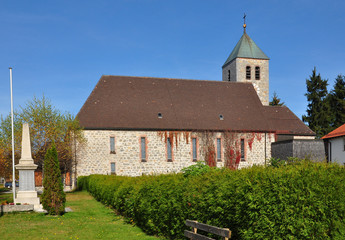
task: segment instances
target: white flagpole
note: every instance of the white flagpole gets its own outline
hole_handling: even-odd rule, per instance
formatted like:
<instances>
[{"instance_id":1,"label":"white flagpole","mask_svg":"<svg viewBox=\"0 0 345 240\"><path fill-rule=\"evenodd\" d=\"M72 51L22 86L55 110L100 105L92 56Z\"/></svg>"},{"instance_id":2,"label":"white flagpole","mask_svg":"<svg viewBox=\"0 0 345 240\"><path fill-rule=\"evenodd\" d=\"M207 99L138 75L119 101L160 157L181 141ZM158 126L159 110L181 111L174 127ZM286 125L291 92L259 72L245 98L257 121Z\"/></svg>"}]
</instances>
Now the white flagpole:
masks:
<instances>
[{"instance_id":1,"label":"white flagpole","mask_svg":"<svg viewBox=\"0 0 345 240\"><path fill-rule=\"evenodd\" d=\"M12 158L13 176L12 181L13 197L13 201L15 204L15 194L16 190L15 173L15 166L14 143L14 128L13 106L13 97L12 80L12 67L9 67L10 73L10 81L11 99L11 119L12 137Z\"/></svg>"}]
</instances>

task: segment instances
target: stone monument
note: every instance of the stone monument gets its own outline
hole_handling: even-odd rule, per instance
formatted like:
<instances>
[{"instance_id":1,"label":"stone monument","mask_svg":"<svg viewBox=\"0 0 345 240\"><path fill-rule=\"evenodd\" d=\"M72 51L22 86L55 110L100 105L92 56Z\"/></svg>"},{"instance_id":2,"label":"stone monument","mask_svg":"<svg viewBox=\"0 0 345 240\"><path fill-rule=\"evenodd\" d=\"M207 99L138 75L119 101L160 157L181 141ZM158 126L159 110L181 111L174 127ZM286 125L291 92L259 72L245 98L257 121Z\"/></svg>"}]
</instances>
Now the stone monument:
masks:
<instances>
[{"instance_id":1,"label":"stone monument","mask_svg":"<svg viewBox=\"0 0 345 240\"><path fill-rule=\"evenodd\" d=\"M29 127L28 123L24 123L22 133L22 140L21 159L19 160L19 164L15 166L19 173L19 190L17 193L17 197L14 202L23 204L25 203L29 204L33 204L35 209L40 208L40 201L37 196L37 192L35 189L35 183L34 172L37 168L37 166L32 159L30 138Z\"/></svg>"}]
</instances>

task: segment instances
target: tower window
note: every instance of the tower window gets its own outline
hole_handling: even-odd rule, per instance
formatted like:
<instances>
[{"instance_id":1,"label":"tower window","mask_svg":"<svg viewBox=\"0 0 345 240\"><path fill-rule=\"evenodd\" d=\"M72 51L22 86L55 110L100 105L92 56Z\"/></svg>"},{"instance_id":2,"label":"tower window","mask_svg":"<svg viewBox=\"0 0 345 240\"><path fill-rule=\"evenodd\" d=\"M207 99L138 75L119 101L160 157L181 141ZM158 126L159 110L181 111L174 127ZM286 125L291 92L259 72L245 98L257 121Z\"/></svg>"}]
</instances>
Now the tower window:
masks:
<instances>
[{"instance_id":1,"label":"tower window","mask_svg":"<svg viewBox=\"0 0 345 240\"><path fill-rule=\"evenodd\" d=\"M249 80L251 79L251 67L250 66L246 66L246 79Z\"/></svg>"},{"instance_id":2,"label":"tower window","mask_svg":"<svg viewBox=\"0 0 345 240\"><path fill-rule=\"evenodd\" d=\"M260 68L261 67L257 66L255 68L255 78L256 80L260 80Z\"/></svg>"},{"instance_id":3,"label":"tower window","mask_svg":"<svg viewBox=\"0 0 345 240\"><path fill-rule=\"evenodd\" d=\"M231 79L231 77L230 73L231 73L229 69L228 71L228 81L232 80Z\"/></svg>"}]
</instances>

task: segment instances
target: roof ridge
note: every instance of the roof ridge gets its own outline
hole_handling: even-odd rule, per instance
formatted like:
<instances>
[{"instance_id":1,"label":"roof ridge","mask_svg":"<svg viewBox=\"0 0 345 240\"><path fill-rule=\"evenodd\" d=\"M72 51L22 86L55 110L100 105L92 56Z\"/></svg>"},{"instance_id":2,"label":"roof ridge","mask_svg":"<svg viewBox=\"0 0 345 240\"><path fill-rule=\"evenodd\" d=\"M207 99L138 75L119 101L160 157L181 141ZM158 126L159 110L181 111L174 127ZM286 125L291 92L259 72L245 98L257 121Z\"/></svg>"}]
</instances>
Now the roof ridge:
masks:
<instances>
[{"instance_id":1,"label":"roof ridge","mask_svg":"<svg viewBox=\"0 0 345 240\"><path fill-rule=\"evenodd\" d=\"M249 82L240 82L230 81L214 80L196 79L192 79L174 78L170 78L156 77L138 76L133 76L115 75L102 75L101 79L104 77L115 77L132 78L142 78L149 79L166 80L170 80L187 81L193 81L206 82L219 83L221 82L229 84L253 84Z\"/></svg>"}]
</instances>

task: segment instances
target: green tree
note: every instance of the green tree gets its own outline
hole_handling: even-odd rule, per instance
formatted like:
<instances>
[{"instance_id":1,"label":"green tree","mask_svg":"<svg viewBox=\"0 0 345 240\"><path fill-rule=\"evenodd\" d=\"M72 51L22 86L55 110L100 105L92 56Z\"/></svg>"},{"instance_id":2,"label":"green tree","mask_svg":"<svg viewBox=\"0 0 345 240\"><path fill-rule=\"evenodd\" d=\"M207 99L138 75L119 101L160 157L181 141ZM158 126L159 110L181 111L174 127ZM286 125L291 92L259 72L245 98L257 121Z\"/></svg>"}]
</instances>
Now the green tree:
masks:
<instances>
[{"instance_id":1,"label":"green tree","mask_svg":"<svg viewBox=\"0 0 345 240\"><path fill-rule=\"evenodd\" d=\"M64 213L66 200L64 191L63 190L63 185L61 179L61 173L58 158L58 154L54 142L51 145L50 149L48 149L44 159L44 172L43 185L44 189L43 193L41 197L41 201L44 209L47 210L48 214L53 215L61 215Z\"/></svg>"},{"instance_id":2,"label":"green tree","mask_svg":"<svg viewBox=\"0 0 345 240\"><path fill-rule=\"evenodd\" d=\"M329 106L328 102L326 98L328 93L327 88L327 84L328 86L327 80L323 80L320 75L316 73L316 69L315 66L309 79L306 79L307 91L306 95L308 102L307 115L302 115L302 120L307 123L311 130L315 132L317 137L319 138L328 133L330 128L330 122L331 120Z\"/></svg>"},{"instance_id":3,"label":"green tree","mask_svg":"<svg viewBox=\"0 0 345 240\"><path fill-rule=\"evenodd\" d=\"M269 102L269 105L272 106L285 106L285 103L280 101L282 100L277 96L276 92L274 92L273 95L272 101Z\"/></svg>"},{"instance_id":4,"label":"green tree","mask_svg":"<svg viewBox=\"0 0 345 240\"><path fill-rule=\"evenodd\" d=\"M328 99L331 110L332 117L332 121L331 125L332 129L330 130L333 130L339 127L345 123L345 76L339 75L338 75L335 82L333 89L328 95Z\"/></svg>"},{"instance_id":5,"label":"green tree","mask_svg":"<svg viewBox=\"0 0 345 240\"><path fill-rule=\"evenodd\" d=\"M14 116L15 153L16 164L18 163L20 156L21 137L22 131L21 132L22 123L26 122L29 123L33 158L35 163L42 169L45 153L53 141L55 142L59 157L61 169L64 173L68 172L72 173L75 168L76 163L73 157L76 150L74 146L76 141L83 142L82 128L81 128L77 119L69 113L63 113L55 108L48 99L43 96L41 99L34 97L33 100L27 102L25 107L20 107L20 111L15 111ZM3 151L0 151L2 161L7 163L4 171L6 176L11 176L12 169L11 134L11 119L9 115L5 117L1 116L0 129L0 147Z\"/></svg>"}]
</instances>

